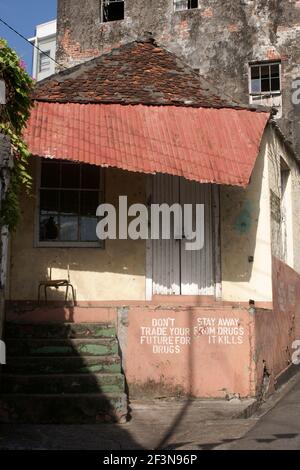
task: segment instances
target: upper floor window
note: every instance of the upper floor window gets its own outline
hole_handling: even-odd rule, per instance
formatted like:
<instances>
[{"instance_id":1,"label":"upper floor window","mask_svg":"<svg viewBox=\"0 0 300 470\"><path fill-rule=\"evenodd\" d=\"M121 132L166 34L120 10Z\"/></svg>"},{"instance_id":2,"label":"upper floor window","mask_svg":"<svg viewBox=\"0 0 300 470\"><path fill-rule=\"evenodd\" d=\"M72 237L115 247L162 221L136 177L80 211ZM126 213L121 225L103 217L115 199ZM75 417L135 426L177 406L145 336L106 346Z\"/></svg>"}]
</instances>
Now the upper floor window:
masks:
<instances>
[{"instance_id":1,"label":"upper floor window","mask_svg":"<svg viewBox=\"0 0 300 470\"><path fill-rule=\"evenodd\" d=\"M175 11L180 11L192 9L197 9L199 6L199 0L174 0L174 5Z\"/></svg>"},{"instance_id":2,"label":"upper floor window","mask_svg":"<svg viewBox=\"0 0 300 470\"><path fill-rule=\"evenodd\" d=\"M281 62L263 62L261 63L250 64L249 69L249 86L250 104L276 108L277 110L276 118L282 118L282 105L281 82Z\"/></svg>"},{"instance_id":3,"label":"upper floor window","mask_svg":"<svg viewBox=\"0 0 300 470\"><path fill-rule=\"evenodd\" d=\"M258 64L250 65L251 78L250 81L250 90L251 94L256 94L281 93L281 84L280 73L281 63L265 63L263 64Z\"/></svg>"},{"instance_id":4,"label":"upper floor window","mask_svg":"<svg viewBox=\"0 0 300 470\"><path fill-rule=\"evenodd\" d=\"M50 56L51 52L49 49L48 51L40 52L39 61L39 72L41 73L50 71L51 63L51 61Z\"/></svg>"},{"instance_id":5,"label":"upper floor window","mask_svg":"<svg viewBox=\"0 0 300 470\"><path fill-rule=\"evenodd\" d=\"M124 0L101 0L101 21L103 22L107 22L123 20L124 18Z\"/></svg>"}]
</instances>

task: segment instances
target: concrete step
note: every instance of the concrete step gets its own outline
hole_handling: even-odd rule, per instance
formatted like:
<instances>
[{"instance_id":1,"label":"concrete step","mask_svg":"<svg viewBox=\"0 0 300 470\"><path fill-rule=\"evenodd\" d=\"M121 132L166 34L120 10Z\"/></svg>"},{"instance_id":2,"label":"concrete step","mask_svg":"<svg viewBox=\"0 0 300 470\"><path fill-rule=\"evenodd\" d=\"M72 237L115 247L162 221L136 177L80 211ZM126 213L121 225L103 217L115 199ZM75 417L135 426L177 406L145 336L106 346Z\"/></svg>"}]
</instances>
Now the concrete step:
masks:
<instances>
[{"instance_id":1,"label":"concrete step","mask_svg":"<svg viewBox=\"0 0 300 470\"><path fill-rule=\"evenodd\" d=\"M105 323L41 323L37 324L21 323L14 323L10 322L5 324L5 336L7 339L12 338L44 338L65 339L96 338L112 338L116 337L116 329L114 325Z\"/></svg>"},{"instance_id":2,"label":"concrete step","mask_svg":"<svg viewBox=\"0 0 300 470\"><path fill-rule=\"evenodd\" d=\"M93 374L102 373L121 373L121 361L119 356L109 355L111 356L90 356L82 357L78 356L62 357L51 357L47 356L43 357L13 356L15 357L8 356L6 366L3 366L3 373L12 374L36 375L39 374L85 374L89 373Z\"/></svg>"},{"instance_id":3,"label":"concrete step","mask_svg":"<svg viewBox=\"0 0 300 470\"><path fill-rule=\"evenodd\" d=\"M7 354L10 356L47 356L51 357L56 356L103 356L114 355L118 353L118 344L116 338L86 339L35 339L30 338L26 339L6 339Z\"/></svg>"},{"instance_id":4,"label":"concrete step","mask_svg":"<svg viewBox=\"0 0 300 470\"><path fill-rule=\"evenodd\" d=\"M123 374L85 374L75 375L71 374L49 375L24 375L0 374L0 387L1 393L8 394L52 394L107 393L123 393L125 388L125 382Z\"/></svg>"},{"instance_id":5,"label":"concrete step","mask_svg":"<svg viewBox=\"0 0 300 470\"><path fill-rule=\"evenodd\" d=\"M35 424L95 424L103 422L121 422L125 421L127 414L127 396L123 393L97 394L68 394L56 395L22 394L0 395L0 423Z\"/></svg>"}]
</instances>

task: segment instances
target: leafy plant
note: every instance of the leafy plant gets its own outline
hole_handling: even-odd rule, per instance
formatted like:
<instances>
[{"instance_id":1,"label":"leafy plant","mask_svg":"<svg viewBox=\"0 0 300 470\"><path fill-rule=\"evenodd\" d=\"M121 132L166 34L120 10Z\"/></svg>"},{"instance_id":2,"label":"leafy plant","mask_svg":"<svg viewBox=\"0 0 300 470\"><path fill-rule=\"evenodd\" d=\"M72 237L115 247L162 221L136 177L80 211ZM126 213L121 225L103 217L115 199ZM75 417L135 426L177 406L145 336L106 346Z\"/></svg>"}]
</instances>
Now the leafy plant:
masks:
<instances>
[{"instance_id":1,"label":"leafy plant","mask_svg":"<svg viewBox=\"0 0 300 470\"><path fill-rule=\"evenodd\" d=\"M23 63L15 52L8 45L6 41L0 38L0 79L4 80L6 87L6 105L0 105L0 132L7 135L10 139L14 157L14 164L12 169L9 187L6 193L5 198L2 202L0 214L0 221L1 225L7 225L11 231L15 228L20 218L20 206L19 201L22 190L29 192L32 185L32 179L28 172L28 161L30 154L26 145L22 137L23 130L30 115L31 101L30 96L34 83L26 71Z\"/></svg>"}]
</instances>

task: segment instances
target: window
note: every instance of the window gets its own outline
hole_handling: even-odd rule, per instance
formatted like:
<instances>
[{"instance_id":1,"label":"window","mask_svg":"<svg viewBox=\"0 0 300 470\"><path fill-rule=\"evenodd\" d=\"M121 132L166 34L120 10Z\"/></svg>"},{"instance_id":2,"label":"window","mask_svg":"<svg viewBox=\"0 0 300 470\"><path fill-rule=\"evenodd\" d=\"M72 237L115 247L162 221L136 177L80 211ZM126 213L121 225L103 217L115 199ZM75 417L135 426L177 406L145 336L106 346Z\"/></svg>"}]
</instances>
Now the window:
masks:
<instances>
[{"instance_id":1,"label":"window","mask_svg":"<svg viewBox=\"0 0 300 470\"><path fill-rule=\"evenodd\" d=\"M193 9L197 9L199 6L199 0L174 0L174 3L175 11L179 11Z\"/></svg>"},{"instance_id":2,"label":"window","mask_svg":"<svg viewBox=\"0 0 300 470\"><path fill-rule=\"evenodd\" d=\"M104 22L119 21L124 19L124 0L101 0L101 21Z\"/></svg>"},{"instance_id":3,"label":"window","mask_svg":"<svg viewBox=\"0 0 300 470\"><path fill-rule=\"evenodd\" d=\"M290 185L290 170L289 168L283 159L281 158L280 167L281 204L281 244L282 260L288 262L289 260L289 251L291 243L289 239L289 233L292 233L290 208L291 210Z\"/></svg>"},{"instance_id":4,"label":"window","mask_svg":"<svg viewBox=\"0 0 300 470\"><path fill-rule=\"evenodd\" d=\"M50 51L45 51L40 53L39 58L39 71L40 73L47 72L50 70L50 65L51 67L50 60L51 62L50 55L51 51L49 50Z\"/></svg>"},{"instance_id":5,"label":"window","mask_svg":"<svg viewBox=\"0 0 300 470\"><path fill-rule=\"evenodd\" d=\"M86 245L91 244L99 246L100 242L96 235L96 229L97 221L96 212L98 205L104 200L102 171L99 167L91 165L80 164L57 160L43 159L41 163L41 170L39 196L39 245L51 245L55 246L62 245L76 246L82 244Z\"/></svg>"},{"instance_id":6,"label":"window","mask_svg":"<svg viewBox=\"0 0 300 470\"><path fill-rule=\"evenodd\" d=\"M264 62L259 64L250 64L249 77L249 84L250 104L276 108L277 112L275 118L282 118L282 105L281 82L281 62L276 62L268 63Z\"/></svg>"},{"instance_id":7,"label":"window","mask_svg":"<svg viewBox=\"0 0 300 470\"><path fill-rule=\"evenodd\" d=\"M259 65L259 64L250 66L251 77L250 82L250 93L256 95L260 94L281 93L281 86L280 71L281 63L267 63Z\"/></svg>"}]
</instances>

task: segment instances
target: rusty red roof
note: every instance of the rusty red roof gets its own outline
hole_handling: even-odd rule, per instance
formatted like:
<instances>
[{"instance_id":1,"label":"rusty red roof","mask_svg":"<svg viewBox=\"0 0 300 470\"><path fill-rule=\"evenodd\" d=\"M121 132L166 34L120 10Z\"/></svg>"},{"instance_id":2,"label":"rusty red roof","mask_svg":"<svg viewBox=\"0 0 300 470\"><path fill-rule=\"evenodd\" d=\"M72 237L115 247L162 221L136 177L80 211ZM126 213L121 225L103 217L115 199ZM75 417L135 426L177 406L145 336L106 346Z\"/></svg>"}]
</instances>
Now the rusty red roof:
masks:
<instances>
[{"instance_id":1,"label":"rusty red roof","mask_svg":"<svg viewBox=\"0 0 300 470\"><path fill-rule=\"evenodd\" d=\"M204 107L219 107L238 106L231 98L220 97L216 88L183 61L150 38L149 40L134 41L114 49L110 52L53 75L37 83L32 96L34 100L62 102L136 104L189 106Z\"/></svg>"},{"instance_id":2,"label":"rusty red roof","mask_svg":"<svg viewBox=\"0 0 300 470\"><path fill-rule=\"evenodd\" d=\"M115 167L125 170L146 173L164 173L180 176L201 182L246 186L249 181L259 150L263 133L269 118L269 113L229 108L218 109L210 108L191 108L168 106L122 105L118 104L92 104L35 102L25 135L31 153L37 156L77 161L107 167Z\"/></svg>"}]
</instances>

